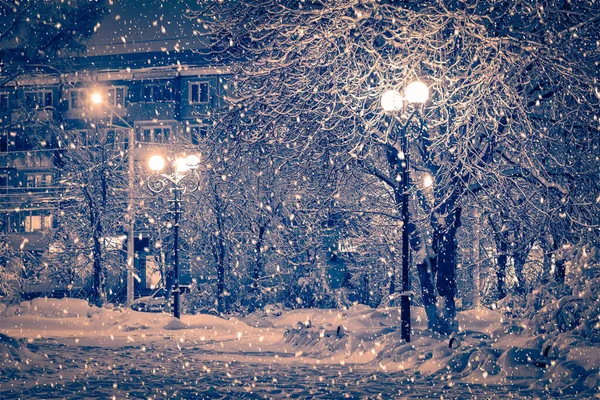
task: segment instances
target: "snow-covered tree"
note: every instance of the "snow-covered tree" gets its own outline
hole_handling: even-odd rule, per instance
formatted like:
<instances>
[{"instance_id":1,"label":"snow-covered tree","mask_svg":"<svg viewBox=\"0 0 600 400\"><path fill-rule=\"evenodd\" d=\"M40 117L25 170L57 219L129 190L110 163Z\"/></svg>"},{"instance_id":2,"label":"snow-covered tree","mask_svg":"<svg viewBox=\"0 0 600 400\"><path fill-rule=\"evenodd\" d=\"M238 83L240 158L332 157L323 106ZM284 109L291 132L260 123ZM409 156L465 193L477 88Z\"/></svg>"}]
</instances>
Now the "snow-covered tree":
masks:
<instances>
[{"instance_id":1,"label":"snow-covered tree","mask_svg":"<svg viewBox=\"0 0 600 400\"><path fill-rule=\"evenodd\" d=\"M20 284L22 280L21 275L23 267L20 259L16 255L13 249L9 246L6 234L0 232L0 297L3 301L10 302L19 296Z\"/></svg>"},{"instance_id":2,"label":"snow-covered tree","mask_svg":"<svg viewBox=\"0 0 600 400\"><path fill-rule=\"evenodd\" d=\"M521 180L546 193L545 200L562 202L565 207L575 207L583 201L571 195L579 178L568 179L568 170L559 158L561 150L553 148L557 141L581 143L597 151L592 138L597 133L598 81L598 4L594 1L503 2L492 0L449 1L280 0L215 2L199 0L197 10L189 15L203 21L203 28L212 35L215 60L233 60L239 63L229 84L229 111L216 115L217 125L244 145L258 147L271 154L290 149L296 153L295 162L310 161L315 170L354 169L375 177L395 196L382 197L382 203L397 215L400 211L401 186L398 179L402 157L399 144L403 134L408 135L414 183L422 172L432 177L432 192L426 201L414 201L423 196L417 185L411 198L419 223L420 242L430 248L419 261L423 294L429 310L435 308L434 286L445 299L445 322L438 324L436 314L428 313L431 328L444 329L454 326L455 305L456 239L462 208L492 187ZM416 79L427 83L432 96L422 109L408 109L409 115L386 116L378 103L385 89L401 89ZM591 206L597 208L597 199L581 194ZM569 214L570 220L577 225L579 217Z\"/></svg>"},{"instance_id":3,"label":"snow-covered tree","mask_svg":"<svg viewBox=\"0 0 600 400\"><path fill-rule=\"evenodd\" d=\"M98 126L93 126L86 130L68 131L61 132L62 143L67 147L60 153L61 183L65 188L61 196L56 219L57 228L54 233L54 252L49 255L56 267L56 274L79 279L83 276L90 277L92 283L90 299L94 304L101 305L106 301L106 284L107 270L120 275L125 263L121 245L124 237L125 216L127 212L127 173L126 152L123 148L123 140L114 129L108 129ZM74 282L65 282L71 286Z\"/></svg>"},{"instance_id":4,"label":"snow-covered tree","mask_svg":"<svg viewBox=\"0 0 600 400\"><path fill-rule=\"evenodd\" d=\"M80 53L85 47L85 43L95 31L105 11L105 6L103 2L98 0L87 0L71 2L62 2L39 0L10 0L0 2L0 72L2 76L0 87L21 75L42 71L47 72L54 72L62 70L68 64L68 56Z\"/></svg>"}]
</instances>

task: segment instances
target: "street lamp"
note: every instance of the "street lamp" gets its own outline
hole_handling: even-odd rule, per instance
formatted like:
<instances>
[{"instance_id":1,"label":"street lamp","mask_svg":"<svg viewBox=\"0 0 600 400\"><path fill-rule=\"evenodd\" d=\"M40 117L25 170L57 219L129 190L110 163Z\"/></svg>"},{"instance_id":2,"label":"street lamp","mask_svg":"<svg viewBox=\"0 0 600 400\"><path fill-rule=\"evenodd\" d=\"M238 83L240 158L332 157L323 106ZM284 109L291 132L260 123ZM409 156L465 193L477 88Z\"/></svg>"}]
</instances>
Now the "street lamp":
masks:
<instances>
[{"instance_id":1,"label":"street lamp","mask_svg":"<svg viewBox=\"0 0 600 400\"><path fill-rule=\"evenodd\" d=\"M401 179L402 242L402 288L400 309L401 317L401 338L407 342L410 342L410 333L411 329L410 316L410 294L409 269L409 237L408 233L409 217L408 197L409 183L409 164L408 141L406 130L409 120L402 131L400 143ZM406 88L403 96L395 90L389 90L384 93L381 98L381 105L385 112L395 113L401 110L405 110L406 103L423 103L427 101L429 97L429 89L424 83L417 81L409 84Z\"/></svg>"},{"instance_id":2,"label":"street lamp","mask_svg":"<svg viewBox=\"0 0 600 400\"><path fill-rule=\"evenodd\" d=\"M102 106L109 110L112 116L116 116L128 129L128 207L129 221L127 245L127 254L126 299L126 304L129 305L134 301L134 281L135 249L134 245L135 235L135 221L134 200L133 196L134 190L134 140L135 142L134 128L106 102L102 93L98 91L93 91L90 96L89 99L92 104Z\"/></svg>"},{"instance_id":3,"label":"street lamp","mask_svg":"<svg viewBox=\"0 0 600 400\"><path fill-rule=\"evenodd\" d=\"M159 155L153 155L148 162L148 166L154 173L148 177L147 187L154 193L161 193L169 186L174 193L173 204L174 219L173 230L173 244L174 248L173 265L174 278L172 288L172 292L174 297L173 314L176 318L180 319L180 312L181 304L180 297L181 293L179 279L179 224L181 212L181 198L183 194L195 192L199 188L200 178L197 171L200 163L200 158L195 155L190 155L185 158L178 158L172 162L173 172L169 174L165 174L159 173L165 168L165 159Z\"/></svg>"}]
</instances>

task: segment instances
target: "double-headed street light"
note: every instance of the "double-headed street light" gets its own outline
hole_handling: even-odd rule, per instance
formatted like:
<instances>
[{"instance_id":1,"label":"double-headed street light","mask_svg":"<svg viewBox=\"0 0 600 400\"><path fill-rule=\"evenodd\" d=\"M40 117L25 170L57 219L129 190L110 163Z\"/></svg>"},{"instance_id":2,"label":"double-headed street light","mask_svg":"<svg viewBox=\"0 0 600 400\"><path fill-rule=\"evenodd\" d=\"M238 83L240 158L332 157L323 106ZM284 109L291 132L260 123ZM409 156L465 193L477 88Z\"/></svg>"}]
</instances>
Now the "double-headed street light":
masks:
<instances>
[{"instance_id":1,"label":"double-headed street light","mask_svg":"<svg viewBox=\"0 0 600 400\"><path fill-rule=\"evenodd\" d=\"M153 193L161 193L167 188L173 191L174 196L172 201L173 203L174 221L173 228L173 244L174 248L173 259L173 269L174 275L172 287L172 293L174 297L173 312L174 317L180 318L181 301L179 257L179 225L181 213L181 198L183 194L195 192L199 188L200 178L198 171L200 160L198 156L194 155L190 155L184 158L178 158L172 162L173 171L168 174L160 173L165 167L165 159L159 155L155 155L150 158L148 163L149 167L154 173L148 177L147 186Z\"/></svg>"},{"instance_id":2,"label":"double-headed street light","mask_svg":"<svg viewBox=\"0 0 600 400\"><path fill-rule=\"evenodd\" d=\"M401 338L407 342L410 342L410 333L411 329L410 316L410 295L411 291L409 277L409 234L408 230L409 220L408 192L409 188L409 165L408 140L406 130L409 120L401 131L399 159L401 163L401 174L400 181L401 185L402 237L402 288L400 309L401 315ZM427 101L429 97L429 89L424 83L417 81L410 84L406 87L403 97L397 90L389 90L384 93L381 98L381 104L384 111L395 114L400 111L405 111L407 103L414 103L421 104Z\"/></svg>"}]
</instances>

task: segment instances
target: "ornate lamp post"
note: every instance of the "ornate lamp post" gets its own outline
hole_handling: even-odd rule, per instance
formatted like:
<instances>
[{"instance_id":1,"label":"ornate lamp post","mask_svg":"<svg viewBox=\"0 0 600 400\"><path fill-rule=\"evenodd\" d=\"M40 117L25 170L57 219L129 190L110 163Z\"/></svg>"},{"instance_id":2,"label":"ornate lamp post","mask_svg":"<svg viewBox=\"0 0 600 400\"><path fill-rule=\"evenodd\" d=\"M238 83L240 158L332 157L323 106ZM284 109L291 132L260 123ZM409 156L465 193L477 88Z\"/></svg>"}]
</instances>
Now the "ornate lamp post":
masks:
<instances>
[{"instance_id":1,"label":"ornate lamp post","mask_svg":"<svg viewBox=\"0 0 600 400\"><path fill-rule=\"evenodd\" d=\"M409 267L409 237L408 233L409 217L408 195L409 185L409 151L408 141L406 130L408 123L414 114L411 114L401 133L399 158L401 162L401 192L402 198L401 202L402 222L402 288L400 309L401 315L401 338L407 342L410 342L410 333L411 329L410 316L410 296ZM406 103L423 103L427 101L429 97L429 91L427 86L421 82L417 81L411 83L406 87L404 97L400 93L395 90L386 91L381 98L381 104L384 111L391 113L395 117L399 111L404 112L406 109Z\"/></svg>"},{"instance_id":2,"label":"ornate lamp post","mask_svg":"<svg viewBox=\"0 0 600 400\"><path fill-rule=\"evenodd\" d=\"M165 159L159 155L155 155L150 158L148 163L149 167L154 173L148 177L147 187L154 193L161 193L168 187L173 193L173 210L174 214L173 235L173 243L174 249L173 264L174 278L172 288L172 292L174 297L173 316L179 319L181 314L181 295L179 275L179 224L181 213L181 198L183 194L195 192L199 188L200 178L197 171L200 163L199 157L195 155L191 155L184 158L177 158L173 163L173 172L169 174L159 173L165 168Z\"/></svg>"}]
</instances>

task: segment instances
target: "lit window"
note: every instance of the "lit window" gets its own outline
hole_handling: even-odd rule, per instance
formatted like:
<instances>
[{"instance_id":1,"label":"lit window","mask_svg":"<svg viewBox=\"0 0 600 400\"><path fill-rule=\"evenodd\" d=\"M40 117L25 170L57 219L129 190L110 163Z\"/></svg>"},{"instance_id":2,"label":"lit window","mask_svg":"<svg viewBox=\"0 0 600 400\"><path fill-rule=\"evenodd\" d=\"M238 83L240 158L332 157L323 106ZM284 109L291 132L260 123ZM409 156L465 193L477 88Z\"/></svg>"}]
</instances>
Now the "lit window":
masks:
<instances>
[{"instance_id":1,"label":"lit window","mask_svg":"<svg viewBox=\"0 0 600 400\"><path fill-rule=\"evenodd\" d=\"M40 231L42 226L41 221L42 216L26 216L25 219L25 232L29 232Z\"/></svg>"},{"instance_id":2,"label":"lit window","mask_svg":"<svg viewBox=\"0 0 600 400\"><path fill-rule=\"evenodd\" d=\"M209 82L189 82L189 104L197 104L208 103L209 99Z\"/></svg>"},{"instance_id":3,"label":"lit window","mask_svg":"<svg viewBox=\"0 0 600 400\"><path fill-rule=\"evenodd\" d=\"M50 174L30 174L26 176L26 181L27 187L39 187L50 186L52 182L52 175Z\"/></svg>"},{"instance_id":4,"label":"lit window","mask_svg":"<svg viewBox=\"0 0 600 400\"><path fill-rule=\"evenodd\" d=\"M29 215L25 216L25 232L33 232L51 229L52 227L52 214L48 215Z\"/></svg>"}]
</instances>

